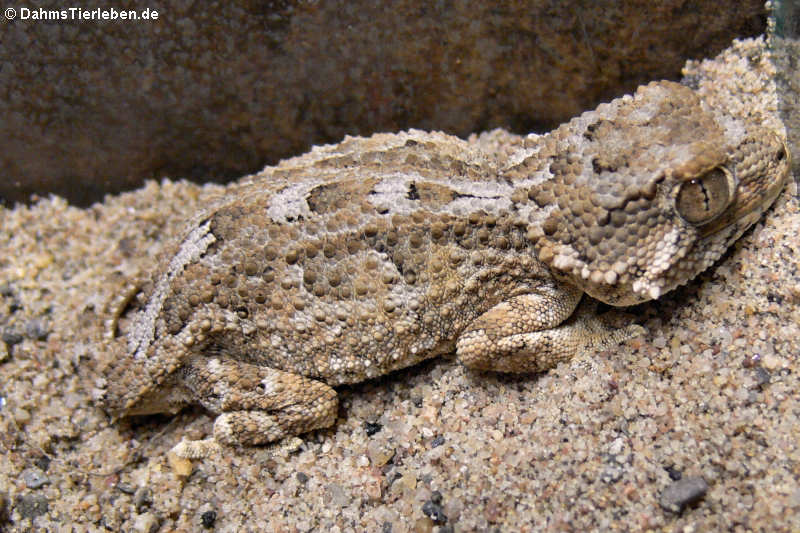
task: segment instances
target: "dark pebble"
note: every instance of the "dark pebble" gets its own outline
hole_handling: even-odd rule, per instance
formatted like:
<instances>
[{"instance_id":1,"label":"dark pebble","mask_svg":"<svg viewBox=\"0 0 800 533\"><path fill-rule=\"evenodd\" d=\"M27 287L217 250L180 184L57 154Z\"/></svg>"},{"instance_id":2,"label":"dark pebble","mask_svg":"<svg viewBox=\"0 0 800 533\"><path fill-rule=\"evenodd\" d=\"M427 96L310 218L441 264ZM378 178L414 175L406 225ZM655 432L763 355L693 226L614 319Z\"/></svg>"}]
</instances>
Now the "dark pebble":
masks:
<instances>
[{"instance_id":1,"label":"dark pebble","mask_svg":"<svg viewBox=\"0 0 800 533\"><path fill-rule=\"evenodd\" d=\"M309 480L309 476L306 474L302 472L297 472L296 474L296 478L300 483L304 484Z\"/></svg>"},{"instance_id":2,"label":"dark pebble","mask_svg":"<svg viewBox=\"0 0 800 533\"><path fill-rule=\"evenodd\" d=\"M116 484L116 488L120 491L126 494L131 495L135 494L136 490L136 488L128 483L120 482Z\"/></svg>"},{"instance_id":3,"label":"dark pebble","mask_svg":"<svg viewBox=\"0 0 800 533\"><path fill-rule=\"evenodd\" d=\"M659 502L662 508L666 511L674 513L681 513L685 508L698 502L703 498L709 489L708 485L702 477L688 477L675 482L666 487L662 493Z\"/></svg>"},{"instance_id":4,"label":"dark pebble","mask_svg":"<svg viewBox=\"0 0 800 533\"><path fill-rule=\"evenodd\" d=\"M23 336L19 333L9 329L4 330L0 339L9 347L11 347L22 342Z\"/></svg>"},{"instance_id":5,"label":"dark pebble","mask_svg":"<svg viewBox=\"0 0 800 533\"><path fill-rule=\"evenodd\" d=\"M142 487L136 491L133 498L135 507L137 511L141 513L143 510L151 506L153 502L152 490L148 487Z\"/></svg>"},{"instance_id":6,"label":"dark pebble","mask_svg":"<svg viewBox=\"0 0 800 533\"><path fill-rule=\"evenodd\" d=\"M771 377L769 371L760 366L755 368L755 375L756 385L760 388L762 388L770 383Z\"/></svg>"},{"instance_id":7,"label":"dark pebble","mask_svg":"<svg viewBox=\"0 0 800 533\"><path fill-rule=\"evenodd\" d=\"M434 523L439 524L444 524L447 522L447 518L441 505L433 502L432 500L428 500L423 504L422 508L422 512L431 519Z\"/></svg>"},{"instance_id":8,"label":"dark pebble","mask_svg":"<svg viewBox=\"0 0 800 533\"><path fill-rule=\"evenodd\" d=\"M210 510L205 512L201 516L201 520L203 527L208 529L213 527L217 518L217 514L215 510Z\"/></svg>"},{"instance_id":9,"label":"dark pebble","mask_svg":"<svg viewBox=\"0 0 800 533\"><path fill-rule=\"evenodd\" d=\"M667 473L672 481L677 481L681 479L682 477L682 472L674 467L675 466L670 466L664 468Z\"/></svg>"},{"instance_id":10,"label":"dark pebble","mask_svg":"<svg viewBox=\"0 0 800 533\"><path fill-rule=\"evenodd\" d=\"M47 471L51 462L51 458L45 455L40 455L33 460L34 464L43 471Z\"/></svg>"},{"instance_id":11,"label":"dark pebble","mask_svg":"<svg viewBox=\"0 0 800 533\"><path fill-rule=\"evenodd\" d=\"M27 494L18 498L16 504L16 509L22 518L33 519L46 513L49 511L49 503L46 497L42 495Z\"/></svg>"},{"instance_id":12,"label":"dark pebble","mask_svg":"<svg viewBox=\"0 0 800 533\"><path fill-rule=\"evenodd\" d=\"M445 443L445 439L443 436L439 435L434 438L431 444L431 448L435 448Z\"/></svg>"},{"instance_id":13,"label":"dark pebble","mask_svg":"<svg viewBox=\"0 0 800 533\"><path fill-rule=\"evenodd\" d=\"M382 430L382 424L374 422L370 422L366 421L368 422L364 422L364 428L367 436L371 436Z\"/></svg>"}]
</instances>

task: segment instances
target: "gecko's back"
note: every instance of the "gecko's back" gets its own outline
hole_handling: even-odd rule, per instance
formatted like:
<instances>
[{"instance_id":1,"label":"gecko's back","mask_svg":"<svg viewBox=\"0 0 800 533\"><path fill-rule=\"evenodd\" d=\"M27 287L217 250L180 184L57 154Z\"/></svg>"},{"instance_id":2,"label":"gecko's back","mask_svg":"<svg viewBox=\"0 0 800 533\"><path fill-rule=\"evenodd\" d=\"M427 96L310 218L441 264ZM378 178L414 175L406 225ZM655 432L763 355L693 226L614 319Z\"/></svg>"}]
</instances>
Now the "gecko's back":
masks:
<instances>
[{"instance_id":1,"label":"gecko's back","mask_svg":"<svg viewBox=\"0 0 800 533\"><path fill-rule=\"evenodd\" d=\"M357 382L455 348L461 361L473 367L507 371L543 370L579 351L608 345L641 330L633 327L614 329L597 317L575 311L584 292L611 305L627 305L651 299L686 282L713 263L774 200L788 176L789 159L780 135L708 107L688 87L662 81L584 114L547 135L519 139L517 150L498 158L482 152L480 145L442 134L413 131L349 139L287 161L237 185L191 225L153 277L152 286L129 331L129 353L120 357L107 397L109 407L121 414L170 410L195 401L220 414L217 437L228 442L262 442L330 422L335 403L328 385ZM303 422L269 413L289 406Z\"/></svg>"}]
</instances>

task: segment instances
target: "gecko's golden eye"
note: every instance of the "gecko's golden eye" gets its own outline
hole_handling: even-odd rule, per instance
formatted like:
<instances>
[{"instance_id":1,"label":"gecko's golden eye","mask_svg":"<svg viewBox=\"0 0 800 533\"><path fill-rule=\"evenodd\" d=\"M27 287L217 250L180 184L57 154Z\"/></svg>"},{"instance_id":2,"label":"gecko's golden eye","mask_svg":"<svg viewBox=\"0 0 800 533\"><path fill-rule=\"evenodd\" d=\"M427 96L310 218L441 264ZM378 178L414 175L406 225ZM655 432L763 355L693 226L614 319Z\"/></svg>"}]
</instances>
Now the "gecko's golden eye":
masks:
<instances>
[{"instance_id":1,"label":"gecko's golden eye","mask_svg":"<svg viewBox=\"0 0 800 533\"><path fill-rule=\"evenodd\" d=\"M717 167L698 178L689 180L681 184L675 198L675 206L680 216L689 223L695 225L705 224L713 220L725 210L734 198L736 185L733 175L725 167Z\"/></svg>"}]
</instances>

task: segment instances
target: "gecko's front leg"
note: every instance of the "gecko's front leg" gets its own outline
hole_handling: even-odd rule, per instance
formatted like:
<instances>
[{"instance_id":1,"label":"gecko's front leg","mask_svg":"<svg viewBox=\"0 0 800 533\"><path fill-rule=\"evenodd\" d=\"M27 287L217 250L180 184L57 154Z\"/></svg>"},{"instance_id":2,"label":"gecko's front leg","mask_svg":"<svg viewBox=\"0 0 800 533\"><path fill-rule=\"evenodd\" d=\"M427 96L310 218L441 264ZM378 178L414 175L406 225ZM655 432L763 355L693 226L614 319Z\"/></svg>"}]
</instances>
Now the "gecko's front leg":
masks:
<instances>
[{"instance_id":1,"label":"gecko's front leg","mask_svg":"<svg viewBox=\"0 0 800 533\"><path fill-rule=\"evenodd\" d=\"M644 332L641 326L633 324L616 328L611 314L597 315L595 302L587 297L579 304L583 292L569 285L513 297L498 304L476 319L459 337L456 345L458 358L466 366L477 369L505 372L538 372L546 370L584 350L595 350L609 347Z\"/></svg>"}]
</instances>

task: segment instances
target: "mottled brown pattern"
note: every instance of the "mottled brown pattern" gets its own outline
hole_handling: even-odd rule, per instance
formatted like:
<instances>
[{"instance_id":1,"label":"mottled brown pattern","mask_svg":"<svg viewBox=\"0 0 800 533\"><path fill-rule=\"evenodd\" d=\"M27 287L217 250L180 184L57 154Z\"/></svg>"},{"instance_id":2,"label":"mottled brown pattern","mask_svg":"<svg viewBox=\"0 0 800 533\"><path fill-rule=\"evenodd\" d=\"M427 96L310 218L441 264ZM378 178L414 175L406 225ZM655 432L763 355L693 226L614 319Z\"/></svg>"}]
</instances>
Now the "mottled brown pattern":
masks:
<instances>
[{"instance_id":1,"label":"mottled brown pattern","mask_svg":"<svg viewBox=\"0 0 800 533\"><path fill-rule=\"evenodd\" d=\"M613 345L641 331L638 325L615 327L615 312L598 315L586 294L613 305L627 305L658 297L708 268L775 199L788 176L789 160L781 134L737 119L702 102L690 88L662 81L584 114L547 135L527 137L507 154L486 154L476 145L445 134L414 131L348 139L284 162L238 184L194 220L154 274L139 309L120 323L129 345L109 371L105 403L117 415L172 411L195 402L218 414L213 435L218 443L256 445L333 423L337 397L331 386L368 379L454 349L462 363L475 368L516 372L543 371L579 352Z\"/></svg>"}]
</instances>

